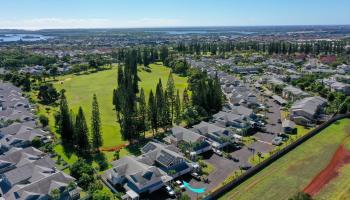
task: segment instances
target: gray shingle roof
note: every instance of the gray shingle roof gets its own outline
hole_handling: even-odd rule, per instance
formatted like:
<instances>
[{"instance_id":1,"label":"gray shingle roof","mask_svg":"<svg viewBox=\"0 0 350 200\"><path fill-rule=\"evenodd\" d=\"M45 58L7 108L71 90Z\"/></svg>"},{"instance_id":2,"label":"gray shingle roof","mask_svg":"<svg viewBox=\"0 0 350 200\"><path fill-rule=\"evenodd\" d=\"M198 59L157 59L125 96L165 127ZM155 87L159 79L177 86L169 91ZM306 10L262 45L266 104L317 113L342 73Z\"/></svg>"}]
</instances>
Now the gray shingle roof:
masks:
<instances>
[{"instance_id":1,"label":"gray shingle roof","mask_svg":"<svg viewBox=\"0 0 350 200\"><path fill-rule=\"evenodd\" d=\"M65 187L71 182L76 180L72 177L62 172L57 172L57 173L34 182L29 184L21 185L17 185L7 192L4 196L6 200L13 200L24 199L30 195L34 194L41 197L46 197L52 190L56 189L63 189L63 188L56 188L61 186Z\"/></svg>"},{"instance_id":2,"label":"gray shingle roof","mask_svg":"<svg viewBox=\"0 0 350 200\"><path fill-rule=\"evenodd\" d=\"M2 168L1 166L8 163L13 166L18 167L19 167L28 163L33 162L39 159L43 156L44 156L44 153L39 150L32 147L28 147L28 148L17 150L19 149L14 149L16 150L12 152L8 152L4 155L1 155L0 158L0 172Z\"/></svg>"},{"instance_id":3,"label":"gray shingle roof","mask_svg":"<svg viewBox=\"0 0 350 200\"><path fill-rule=\"evenodd\" d=\"M285 128L293 128L294 129L296 125L293 121L289 120L284 120L282 123L282 127Z\"/></svg>"},{"instance_id":4,"label":"gray shingle roof","mask_svg":"<svg viewBox=\"0 0 350 200\"><path fill-rule=\"evenodd\" d=\"M161 178L163 175L156 167L148 165L142 162L140 162L140 159L136 157L132 156L127 156L111 163L114 167L106 172L106 176L111 179L113 175L114 176L118 176L125 177L140 189L145 185L149 183L153 183L158 182L162 180Z\"/></svg>"},{"instance_id":5,"label":"gray shingle roof","mask_svg":"<svg viewBox=\"0 0 350 200\"><path fill-rule=\"evenodd\" d=\"M287 92L292 94L296 96L308 96L309 94L300 89L290 85L286 86L283 90L285 92Z\"/></svg>"},{"instance_id":6,"label":"gray shingle roof","mask_svg":"<svg viewBox=\"0 0 350 200\"><path fill-rule=\"evenodd\" d=\"M315 115L320 106L322 106L327 103L327 99L326 101L324 98L317 96L313 97L308 97L300 100L294 103L291 108L292 112L294 110L302 110L305 112L310 114L311 115Z\"/></svg>"},{"instance_id":7,"label":"gray shingle roof","mask_svg":"<svg viewBox=\"0 0 350 200\"><path fill-rule=\"evenodd\" d=\"M152 142L148 142L140 151L144 154L139 157L147 159L145 160L149 165L151 161L152 163L156 162L164 166L165 167L169 167L171 164L176 163L180 160L182 160L185 158L181 155L180 155L178 150L175 146L171 145L165 145L158 143ZM152 146L152 149L148 147ZM152 150L147 150L150 149Z\"/></svg>"},{"instance_id":8,"label":"gray shingle roof","mask_svg":"<svg viewBox=\"0 0 350 200\"><path fill-rule=\"evenodd\" d=\"M197 142L201 140L203 140L204 137L201 135L188 129L178 126L174 126L171 130L174 137L177 141L184 141L188 143L193 143Z\"/></svg>"}]
</instances>

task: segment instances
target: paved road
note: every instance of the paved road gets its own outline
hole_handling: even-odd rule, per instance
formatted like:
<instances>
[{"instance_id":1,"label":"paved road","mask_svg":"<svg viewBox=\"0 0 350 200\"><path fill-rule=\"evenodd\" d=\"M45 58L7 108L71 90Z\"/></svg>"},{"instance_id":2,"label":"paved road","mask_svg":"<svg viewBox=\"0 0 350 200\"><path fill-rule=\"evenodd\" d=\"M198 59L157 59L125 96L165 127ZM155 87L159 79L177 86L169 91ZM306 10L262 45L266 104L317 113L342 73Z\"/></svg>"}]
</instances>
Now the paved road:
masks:
<instances>
[{"instance_id":1,"label":"paved road","mask_svg":"<svg viewBox=\"0 0 350 200\"><path fill-rule=\"evenodd\" d=\"M282 132L282 125L277 121L281 120L281 114L280 109L281 107L271 99L267 98L266 104L269 106L268 111L269 112L266 112L267 121L266 128L266 133L262 132L258 132L253 136L255 137L259 140L271 143L272 140L277 134Z\"/></svg>"}]
</instances>

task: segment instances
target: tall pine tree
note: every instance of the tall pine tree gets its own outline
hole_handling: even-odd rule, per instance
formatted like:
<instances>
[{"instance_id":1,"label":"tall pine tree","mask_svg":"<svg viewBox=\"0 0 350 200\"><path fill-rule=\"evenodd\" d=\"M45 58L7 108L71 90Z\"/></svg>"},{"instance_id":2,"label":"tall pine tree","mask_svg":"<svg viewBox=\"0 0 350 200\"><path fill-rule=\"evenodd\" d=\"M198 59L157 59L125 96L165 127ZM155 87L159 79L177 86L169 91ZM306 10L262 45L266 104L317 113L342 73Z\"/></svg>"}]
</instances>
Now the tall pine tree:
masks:
<instances>
[{"instance_id":1,"label":"tall pine tree","mask_svg":"<svg viewBox=\"0 0 350 200\"><path fill-rule=\"evenodd\" d=\"M167 59L168 59L169 53L169 51L167 47L166 46L162 46L160 50L160 58L164 65L167 65L165 64Z\"/></svg>"},{"instance_id":2,"label":"tall pine tree","mask_svg":"<svg viewBox=\"0 0 350 200\"><path fill-rule=\"evenodd\" d=\"M169 105L169 107L171 115L171 121L173 121L174 117L174 111L175 95L175 85L173 77L172 72L170 72L167 83L166 88L167 96L166 100Z\"/></svg>"},{"instance_id":3,"label":"tall pine tree","mask_svg":"<svg viewBox=\"0 0 350 200\"><path fill-rule=\"evenodd\" d=\"M158 129L158 117L157 110L158 112L157 106L156 104L154 95L152 90L151 90L149 95L148 104L148 119L150 122L150 124L152 129L153 135L155 131L156 133Z\"/></svg>"},{"instance_id":4,"label":"tall pine tree","mask_svg":"<svg viewBox=\"0 0 350 200\"><path fill-rule=\"evenodd\" d=\"M91 123L92 141L92 145L93 149L98 150L103 144L103 142L101 130L101 121L100 116L99 107L97 99L96 94L93 95L92 108Z\"/></svg>"},{"instance_id":5,"label":"tall pine tree","mask_svg":"<svg viewBox=\"0 0 350 200\"><path fill-rule=\"evenodd\" d=\"M162 128L164 127L166 123L165 112L165 102L166 102L164 97L164 93L161 80L160 78L156 88L156 93L155 98L157 113L157 121L158 123L157 127L161 127Z\"/></svg>"},{"instance_id":6,"label":"tall pine tree","mask_svg":"<svg viewBox=\"0 0 350 200\"><path fill-rule=\"evenodd\" d=\"M127 140L133 140L138 139L140 131L140 125L138 116L137 103L137 98L136 93L138 93L138 83L139 79L137 73L137 51L133 49L133 50L127 52L124 61L124 68L118 70L118 85L114 92L113 104L114 104L116 109L118 120L120 124L122 137Z\"/></svg>"},{"instance_id":7,"label":"tall pine tree","mask_svg":"<svg viewBox=\"0 0 350 200\"><path fill-rule=\"evenodd\" d=\"M167 91L165 91L164 94L164 103L162 119L163 121L163 127L161 127L165 130L166 130L172 126L172 121L171 112L170 108L171 106L167 100L168 99L169 99Z\"/></svg>"},{"instance_id":8,"label":"tall pine tree","mask_svg":"<svg viewBox=\"0 0 350 200\"><path fill-rule=\"evenodd\" d=\"M68 104L65 94L65 90L61 90L60 95L61 96L60 101L60 112L59 125L58 130L61 136L63 142L71 143L73 142L73 138L74 130L72 121Z\"/></svg>"},{"instance_id":9,"label":"tall pine tree","mask_svg":"<svg viewBox=\"0 0 350 200\"><path fill-rule=\"evenodd\" d=\"M143 133L144 133L144 138L147 128L147 107L146 103L145 96L143 88L141 88L141 90L139 98L139 111L138 111L140 122L140 127Z\"/></svg>"},{"instance_id":10,"label":"tall pine tree","mask_svg":"<svg viewBox=\"0 0 350 200\"><path fill-rule=\"evenodd\" d=\"M181 105L179 91L178 89L175 97L174 108L174 120L176 124L179 124L181 120Z\"/></svg>"},{"instance_id":11,"label":"tall pine tree","mask_svg":"<svg viewBox=\"0 0 350 200\"><path fill-rule=\"evenodd\" d=\"M185 88L183 94L183 102L182 106L183 104L182 109L184 110L190 106L190 99L189 97L187 88Z\"/></svg>"},{"instance_id":12,"label":"tall pine tree","mask_svg":"<svg viewBox=\"0 0 350 200\"><path fill-rule=\"evenodd\" d=\"M80 106L76 117L75 126L75 143L78 153L80 153L82 155L87 155L86 153L90 150L89 135L88 127L86 121L83 111L83 110Z\"/></svg>"}]
</instances>

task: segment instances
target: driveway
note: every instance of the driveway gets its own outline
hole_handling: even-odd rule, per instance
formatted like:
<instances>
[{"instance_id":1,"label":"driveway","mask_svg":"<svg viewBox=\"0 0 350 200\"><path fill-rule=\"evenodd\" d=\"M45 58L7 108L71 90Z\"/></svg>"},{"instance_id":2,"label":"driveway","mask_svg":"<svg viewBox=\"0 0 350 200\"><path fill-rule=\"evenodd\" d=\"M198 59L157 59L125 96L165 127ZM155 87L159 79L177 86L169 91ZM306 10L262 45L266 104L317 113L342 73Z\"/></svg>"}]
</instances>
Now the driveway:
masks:
<instances>
[{"instance_id":1,"label":"driveway","mask_svg":"<svg viewBox=\"0 0 350 200\"><path fill-rule=\"evenodd\" d=\"M255 142L251 143L253 144L248 145L249 148L253 148L255 151L256 152L269 153L272 149L273 151L274 146L271 144L264 142L257 141Z\"/></svg>"},{"instance_id":2,"label":"driveway","mask_svg":"<svg viewBox=\"0 0 350 200\"><path fill-rule=\"evenodd\" d=\"M196 188L200 188L205 187L206 191L211 190L216 187L220 185L231 173L237 169L239 169L239 163L236 163L231 160L224 158L212 153L209 153L202 159L206 162L214 166L214 170L208 175L209 183L206 183L198 181L194 179L189 175L182 177L182 180L189 182L192 187ZM192 199L196 199L198 195L186 189L187 192Z\"/></svg>"}]
</instances>

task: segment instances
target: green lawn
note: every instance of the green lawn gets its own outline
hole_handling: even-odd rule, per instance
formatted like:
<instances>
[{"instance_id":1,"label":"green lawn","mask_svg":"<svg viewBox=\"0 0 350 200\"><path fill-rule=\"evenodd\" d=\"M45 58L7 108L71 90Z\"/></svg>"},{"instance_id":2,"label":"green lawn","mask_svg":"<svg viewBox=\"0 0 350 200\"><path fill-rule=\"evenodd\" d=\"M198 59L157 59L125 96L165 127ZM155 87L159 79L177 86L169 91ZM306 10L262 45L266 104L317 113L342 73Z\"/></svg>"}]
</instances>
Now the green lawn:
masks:
<instances>
[{"instance_id":1,"label":"green lawn","mask_svg":"<svg viewBox=\"0 0 350 200\"><path fill-rule=\"evenodd\" d=\"M215 167L211 164L207 162L203 161L206 165L207 166L202 169L203 173L208 174L209 174L214 171Z\"/></svg>"},{"instance_id":2,"label":"green lawn","mask_svg":"<svg viewBox=\"0 0 350 200\"><path fill-rule=\"evenodd\" d=\"M320 200L345 200L350 199L350 178L349 180L350 174L350 165L347 165L340 169L340 172L338 176L333 180L317 195L316 195L315 199Z\"/></svg>"},{"instance_id":3,"label":"green lawn","mask_svg":"<svg viewBox=\"0 0 350 200\"><path fill-rule=\"evenodd\" d=\"M287 199L299 191L301 191L328 163L341 142L345 139L348 134L350 129L350 119L345 119L337 122L329 127L291 152L281 158L262 171L231 191L220 199L233 199L246 200L265 199L274 200ZM348 197L350 190L349 179L345 178L350 174L350 167L348 165L342 169L343 177L342 174L337 179L340 181L331 181L336 185L340 185L347 188L347 190L340 189L334 190L327 188L331 188L332 184L319 194L319 199L332 199L328 197L336 195L343 195L343 197ZM338 200L342 198L334 198Z\"/></svg>"},{"instance_id":4,"label":"green lawn","mask_svg":"<svg viewBox=\"0 0 350 200\"><path fill-rule=\"evenodd\" d=\"M69 75L57 77L57 81L54 82L54 86L59 90L64 89L66 90L66 94L70 108L76 113L80 105L82 106L88 123L90 123L92 98L93 94L96 94L98 99L101 116L103 138L104 142L103 147L111 147L126 143L122 139L119 125L116 121L116 115L112 103L112 92L117 86L117 67L113 67L112 69L84 75ZM139 70L139 76L141 80L139 87L144 88L147 100L150 89L154 91L160 77L164 87L165 87L170 70L159 63L150 65L151 72L147 72L143 70ZM180 96L186 86L187 88L187 78L178 76L174 74L173 76L175 81L176 88L180 90ZM55 151L59 154L69 163L73 162L78 158L73 154L71 155L64 153L62 146L59 145L55 147ZM51 129L54 129L54 120L53 115L55 108L51 107L49 114L47 112L44 106L39 106L39 113L45 113L49 115ZM113 157L113 153L106 153L107 160L111 160ZM127 152L122 151L120 156L127 154Z\"/></svg>"}]
</instances>

